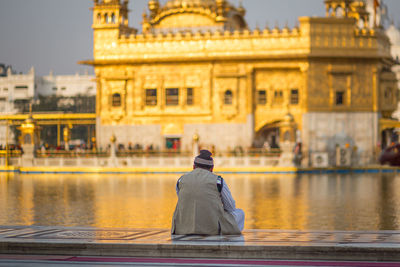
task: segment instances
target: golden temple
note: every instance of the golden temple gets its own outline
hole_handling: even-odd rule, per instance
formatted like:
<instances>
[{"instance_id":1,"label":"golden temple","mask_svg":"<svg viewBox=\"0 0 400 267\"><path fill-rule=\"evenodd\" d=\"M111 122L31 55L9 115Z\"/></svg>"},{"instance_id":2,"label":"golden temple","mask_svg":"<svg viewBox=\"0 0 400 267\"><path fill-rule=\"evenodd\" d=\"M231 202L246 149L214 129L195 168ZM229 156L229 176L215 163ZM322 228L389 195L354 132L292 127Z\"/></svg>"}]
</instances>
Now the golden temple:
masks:
<instances>
[{"instance_id":1,"label":"golden temple","mask_svg":"<svg viewBox=\"0 0 400 267\"><path fill-rule=\"evenodd\" d=\"M191 149L194 136L198 136L202 146L212 147L216 150L226 150L238 147L274 147L285 141L302 143L305 162L310 161L312 153L326 153L332 162L336 146L351 146L358 155L361 164L371 163L376 148L383 140L386 129L382 121L390 121L391 114L397 107L397 88L395 74L390 70L394 62L391 57L389 40L381 28L368 26L369 15L363 1L343 0L325 0L326 17L299 17L299 27L249 30L245 18L245 8L241 5L237 7L226 0L169 0L163 5L157 0L148 0L148 12L143 14L141 33L136 29L130 27L128 20L128 0L94 0L93 15L94 47L94 58L82 63L93 65L97 79L96 124L97 145L106 146L111 136L116 135L119 143L138 143L163 148L171 141L176 142L181 149Z\"/></svg>"}]
</instances>

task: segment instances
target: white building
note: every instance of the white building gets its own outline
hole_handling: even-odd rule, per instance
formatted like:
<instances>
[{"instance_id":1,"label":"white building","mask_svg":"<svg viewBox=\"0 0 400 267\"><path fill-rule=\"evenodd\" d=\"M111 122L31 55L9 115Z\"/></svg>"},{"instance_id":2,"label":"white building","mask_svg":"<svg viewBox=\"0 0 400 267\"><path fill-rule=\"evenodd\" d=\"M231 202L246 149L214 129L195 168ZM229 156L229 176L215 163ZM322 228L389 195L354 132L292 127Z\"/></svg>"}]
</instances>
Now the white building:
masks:
<instances>
[{"instance_id":1,"label":"white building","mask_svg":"<svg viewBox=\"0 0 400 267\"><path fill-rule=\"evenodd\" d=\"M38 88L36 97L40 94L44 96L53 95L68 97L80 95L88 95L92 96L96 95L96 88L94 80L96 78L92 75L89 75L86 73L82 75L77 74L73 75L53 75L51 72L49 75L38 78L36 82L37 88Z\"/></svg>"},{"instance_id":2,"label":"white building","mask_svg":"<svg viewBox=\"0 0 400 267\"><path fill-rule=\"evenodd\" d=\"M29 106L29 101L33 98L35 90L35 77L33 68L26 74L17 74L12 71L11 66L6 69L4 65L1 65L0 88L0 114L14 114L21 110L27 103Z\"/></svg>"},{"instance_id":3,"label":"white building","mask_svg":"<svg viewBox=\"0 0 400 267\"><path fill-rule=\"evenodd\" d=\"M96 96L96 90L95 75L84 74L66 75L55 75L51 72L45 76L36 76L33 66L27 74L18 74L9 66L0 63L0 115L9 115L29 112L29 105L33 100L35 104L40 96L48 96L55 95L65 97L62 104L68 104L69 97L84 95L85 96ZM6 140L6 125L0 125L0 144L5 144ZM12 142L11 130L8 141Z\"/></svg>"},{"instance_id":4,"label":"white building","mask_svg":"<svg viewBox=\"0 0 400 267\"><path fill-rule=\"evenodd\" d=\"M95 77L86 73L82 75L78 73L74 75L54 75L51 71L49 75L43 76L35 76L35 71L33 67L31 69L27 74L17 74L12 71L11 67L6 68L5 64L0 64L0 114L14 114L28 111L30 101L38 99L39 95L46 96L54 95L66 97L79 96L77 95L96 96L96 88Z\"/></svg>"}]
</instances>

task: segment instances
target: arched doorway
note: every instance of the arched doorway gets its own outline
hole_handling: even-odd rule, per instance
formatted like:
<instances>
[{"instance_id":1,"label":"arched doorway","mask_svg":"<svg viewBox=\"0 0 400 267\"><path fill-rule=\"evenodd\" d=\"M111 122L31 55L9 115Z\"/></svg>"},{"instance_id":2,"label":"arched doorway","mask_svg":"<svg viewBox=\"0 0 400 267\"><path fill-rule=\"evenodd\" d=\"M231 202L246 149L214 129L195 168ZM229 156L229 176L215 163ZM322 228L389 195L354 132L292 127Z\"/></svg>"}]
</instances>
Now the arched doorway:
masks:
<instances>
[{"instance_id":1,"label":"arched doorway","mask_svg":"<svg viewBox=\"0 0 400 267\"><path fill-rule=\"evenodd\" d=\"M253 145L256 148L260 148L275 149L279 148L279 139L280 134L279 127L279 121L275 121L277 122L270 123L265 125L256 132L255 135Z\"/></svg>"}]
</instances>

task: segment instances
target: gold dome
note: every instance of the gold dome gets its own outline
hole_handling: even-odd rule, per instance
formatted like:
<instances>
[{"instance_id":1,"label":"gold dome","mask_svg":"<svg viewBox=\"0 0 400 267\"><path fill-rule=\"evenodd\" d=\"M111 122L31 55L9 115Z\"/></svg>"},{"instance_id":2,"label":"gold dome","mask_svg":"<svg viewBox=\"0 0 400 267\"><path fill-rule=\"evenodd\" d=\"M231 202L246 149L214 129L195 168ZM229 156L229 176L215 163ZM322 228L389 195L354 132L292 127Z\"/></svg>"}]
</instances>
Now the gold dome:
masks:
<instances>
[{"instance_id":1,"label":"gold dome","mask_svg":"<svg viewBox=\"0 0 400 267\"><path fill-rule=\"evenodd\" d=\"M216 4L215 0L168 0L165 5L165 7L169 8L180 7L211 7L216 6Z\"/></svg>"},{"instance_id":2,"label":"gold dome","mask_svg":"<svg viewBox=\"0 0 400 267\"><path fill-rule=\"evenodd\" d=\"M196 31L235 30L239 30L247 28L247 24L244 19L243 14L243 10L232 5L226 0L168 0L163 6L159 5L157 0L151 0L149 3L149 7L150 15L143 18L143 33L152 32L159 32Z\"/></svg>"}]
</instances>

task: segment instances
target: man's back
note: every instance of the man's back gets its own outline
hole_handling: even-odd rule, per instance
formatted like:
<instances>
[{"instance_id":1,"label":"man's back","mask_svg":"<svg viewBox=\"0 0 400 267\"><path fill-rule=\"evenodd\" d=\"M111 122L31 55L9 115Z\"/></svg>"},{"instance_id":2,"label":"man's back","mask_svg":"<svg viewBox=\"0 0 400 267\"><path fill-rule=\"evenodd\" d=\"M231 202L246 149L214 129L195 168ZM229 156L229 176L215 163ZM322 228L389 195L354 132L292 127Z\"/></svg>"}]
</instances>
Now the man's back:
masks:
<instances>
[{"instance_id":1,"label":"man's back","mask_svg":"<svg viewBox=\"0 0 400 267\"><path fill-rule=\"evenodd\" d=\"M179 191L178 202L174 214L172 225L172 234L203 234L207 235L228 234L241 234L233 216L224 210L223 206L217 186L217 180L218 176L209 171L199 168L197 168L181 177L179 181Z\"/></svg>"}]
</instances>

